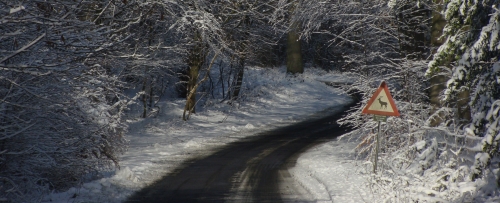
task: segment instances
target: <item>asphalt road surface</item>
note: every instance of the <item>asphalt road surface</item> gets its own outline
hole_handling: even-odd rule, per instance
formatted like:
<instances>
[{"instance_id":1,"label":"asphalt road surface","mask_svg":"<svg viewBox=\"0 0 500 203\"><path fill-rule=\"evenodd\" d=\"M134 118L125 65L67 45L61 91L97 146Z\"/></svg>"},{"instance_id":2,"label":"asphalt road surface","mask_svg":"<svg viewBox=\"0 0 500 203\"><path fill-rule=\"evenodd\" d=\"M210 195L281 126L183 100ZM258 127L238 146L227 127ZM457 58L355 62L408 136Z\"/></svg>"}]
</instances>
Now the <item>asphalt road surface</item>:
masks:
<instances>
[{"instance_id":1,"label":"asphalt road surface","mask_svg":"<svg viewBox=\"0 0 500 203\"><path fill-rule=\"evenodd\" d=\"M302 122L270 131L229 144L212 154L201 159L195 159L187 161L176 171L167 175L153 184L132 195L126 202L133 203L139 202L150 203L178 203L201 202L267 202L271 203L288 202L311 202L310 194L293 181L286 169L294 166L299 155L306 150L314 146L331 140L350 130L335 123L342 115L338 114Z\"/></svg>"}]
</instances>

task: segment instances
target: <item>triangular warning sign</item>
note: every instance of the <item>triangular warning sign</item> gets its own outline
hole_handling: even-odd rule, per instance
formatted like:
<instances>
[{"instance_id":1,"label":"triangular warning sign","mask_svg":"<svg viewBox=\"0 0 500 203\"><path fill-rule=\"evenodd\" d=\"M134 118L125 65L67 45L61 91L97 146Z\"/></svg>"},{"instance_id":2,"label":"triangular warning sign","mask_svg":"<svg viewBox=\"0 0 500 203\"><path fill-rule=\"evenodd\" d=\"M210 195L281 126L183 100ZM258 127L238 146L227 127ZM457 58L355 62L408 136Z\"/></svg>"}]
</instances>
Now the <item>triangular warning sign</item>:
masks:
<instances>
[{"instance_id":1,"label":"triangular warning sign","mask_svg":"<svg viewBox=\"0 0 500 203\"><path fill-rule=\"evenodd\" d=\"M388 116L398 116L400 115L393 99L389 91L386 83L382 82L379 87L370 99L367 104L364 108L362 112L364 114L372 114Z\"/></svg>"}]
</instances>

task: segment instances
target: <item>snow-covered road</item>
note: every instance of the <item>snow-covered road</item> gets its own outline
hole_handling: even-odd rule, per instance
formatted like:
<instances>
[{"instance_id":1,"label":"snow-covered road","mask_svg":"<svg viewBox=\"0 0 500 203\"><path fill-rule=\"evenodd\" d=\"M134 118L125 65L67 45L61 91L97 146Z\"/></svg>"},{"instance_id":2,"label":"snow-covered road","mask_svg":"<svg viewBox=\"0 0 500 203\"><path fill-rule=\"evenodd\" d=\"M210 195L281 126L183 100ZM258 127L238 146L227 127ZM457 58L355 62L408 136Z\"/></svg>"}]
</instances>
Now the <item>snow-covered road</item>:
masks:
<instances>
[{"instance_id":1,"label":"snow-covered road","mask_svg":"<svg viewBox=\"0 0 500 203\"><path fill-rule=\"evenodd\" d=\"M296 158L300 153L313 146L330 140L345 133L346 129L336 124L336 120L341 117L339 113L322 118L316 118L268 131L252 137L227 144L212 154L201 159L188 160L185 166L166 176L133 195L127 202L147 202L151 203L174 202L271 202L316 202L315 198L308 193L307 197L299 191L309 191L305 188L300 190L291 189L301 187L291 178L286 178L287 167L293 167L296 163ZM280 187L280 185L295 186L293 187Z\"/></svg>"}]
</instances>

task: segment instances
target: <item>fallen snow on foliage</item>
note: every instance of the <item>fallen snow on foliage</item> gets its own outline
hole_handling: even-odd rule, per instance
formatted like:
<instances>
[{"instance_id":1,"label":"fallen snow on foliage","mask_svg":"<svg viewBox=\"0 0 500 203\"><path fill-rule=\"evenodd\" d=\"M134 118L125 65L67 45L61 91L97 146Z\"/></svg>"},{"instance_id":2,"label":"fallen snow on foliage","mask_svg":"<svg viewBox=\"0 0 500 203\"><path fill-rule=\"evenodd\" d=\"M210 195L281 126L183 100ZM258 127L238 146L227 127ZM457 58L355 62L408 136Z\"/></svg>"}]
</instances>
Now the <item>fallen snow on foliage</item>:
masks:
<instances>
[{"instance_id":1,"label":"fallen snow on foliage","mask_svg":"<svg viewBox=\"0 0 500 203\"><path fill-rule=\"evenodd\" d=\"M231 106L216 100L208 100L205 106L197 106L197 114L193 114L187 123L181 120L185 100L181 99L166 98L159 103L160 109L156 117L144 119L139 118L140 107L133 108L128 121L129 130L126 136L130 143L128 151L120 157L120 168L115 171L104 171L98 174L89 174L86 182L82 182L80 186L72 188L67 191L58 193L54 192L44 198L43 202L59 203L66 202L122 202L130 195L175 169L183 161L190 158L209 155L212 150L227 143L274 128L307 119L307 115L328 109L332 112L349 102L350 98L341 91L324 84L325 78L343 78L334 73L330 73L317 69L309 68L303 75L296 77L287 77L284 68L246 68L242 89L241 102L235 103ZM343 190L345 196L358 196L359 192L353 189L358 187L353 185L348 187L333 184L327 186L338 196ZM353 173L352 165L344 164L343 168L339 167L335 173L340 176L344 173ZM314 160L310 159L306 166L314 166ZM345 157L330 157L339 161ZM325 172L319 176L328 175L326 167ZM353 190L348 191L349 187Z\"/></svg>"}]
</instances>

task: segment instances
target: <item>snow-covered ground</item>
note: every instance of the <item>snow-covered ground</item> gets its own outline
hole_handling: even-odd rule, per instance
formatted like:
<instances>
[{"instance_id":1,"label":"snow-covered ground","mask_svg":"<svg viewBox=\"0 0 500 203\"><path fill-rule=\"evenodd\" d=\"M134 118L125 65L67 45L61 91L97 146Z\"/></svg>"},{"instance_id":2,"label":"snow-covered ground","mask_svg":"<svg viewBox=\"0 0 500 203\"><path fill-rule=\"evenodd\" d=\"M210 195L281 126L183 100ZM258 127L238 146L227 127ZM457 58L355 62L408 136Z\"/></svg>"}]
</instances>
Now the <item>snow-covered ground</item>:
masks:
<instances>
[{"instance_id":1,"label":"snow-covered ground","mask_svg":"<svg viewBox=\"0 0 500 203\"><path fill-rule=\"evenodd\" d=\"M307 69L304 75L295 78L286 76L284 68L267 69L254 67L246 69L244 81L242 101L231 106L211 100L186 122L181 120L184 99L166 99L160 103L160 111L155 118L140 119L138 115L129 118L128 122L130 127L126 137L131 143L127 152L121 156L120 169L115 171L106 171L99 174L88 175L88 181L63 193L53 193L45 197L43 202L121 202L134 192L151 183L176 168L183 160L210 154L211 150L230 142L267 130L301 121L318 112L326 113L335 111L350 101L349 97L339 90L325 85L323 81L350 82L344 76L315 69ZM356 175L356 166L350 161L353 145L348 143L338 144L332 143L316 148L299 158L299 165L290 171L297 180L319 199L328 200L333 199L337 202L350 199L355 202L369 197L369 192L361 188L363 179ZM323 181L316 182L312 179L321 180L328 180L330 184Z\"/></svg>"},{"instance_id":2,"label":"snow-covered ground","mask_svg":"<svg viewBox=\"0 0 500 203\"><path fill-rule=\"evenodd\" d=\"M355 160L355 155L353 150L356 146L355 143L346 139L341 139L319 145L305 152L298 158L297 163L293 168L288 170L297 183L304 187L313 197L316 202L354 203L373 202L373 195L365 184L368 179L367 168L359 161Z\"/></svg>"},{"instance_id":3,"label":"snow-covered ground","mask_svg":"<svg viewBox=\"0 0 500 203\"><path fill-rule=\"evenodd\" d=\"M156 115L146 119L139 118L140 110L139 106L129 112L129 130L126 136L130 143L128 151L120 157L121 168L115 171L103 171L98 174L89 174L81 184L64 192L50 194L43 199L43 203L123 202L130 195L172 171L187 159L209 155L214 149L242 138L255 135L261 132L307 119L338 111L341 106L350 102L350 98L338 89L325 85L325 83L346 83L353 82L348 77L311 68L299 77L286 77L284 68L262 68L252 67L245 70L241 101L232 105L212 99L197 107L199 112L193 115L189 121L185 122L181 120L184 99L164 99L159 103L160 109ZM488 172L487 177L473 182L467 177L469 166L456 166L456 158L446 158L446 153L440 154L440 161L434 162L434 166L422 173L414 173L410 170L399 171L387 170L376 175L372 173L371 162L366 160L356 160L353 152L358 140L346 138L321 144L306 151L298 157L296 165L288 171L294 181L309 193L307 197L316 202L411 202L415 200L426 202L462 202L467 199L476 202L500 202L500 196L495 181L498 170ZM423 140L408 148L423 151L417 155L426 154L434 145L427 146ZM414 166L418 168L419 158ZM441 190L441 185L448 189Z\"/></svg>"}]
</instances>

